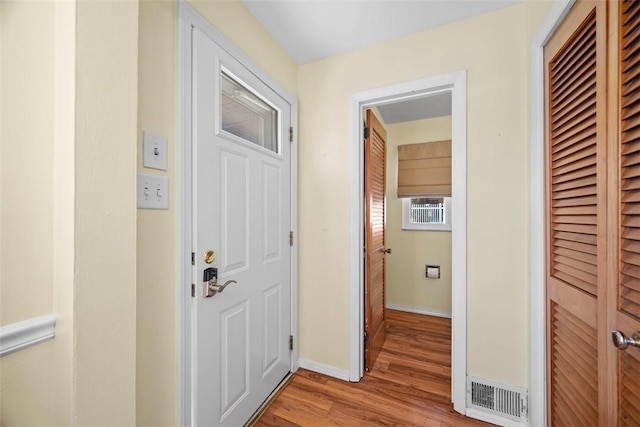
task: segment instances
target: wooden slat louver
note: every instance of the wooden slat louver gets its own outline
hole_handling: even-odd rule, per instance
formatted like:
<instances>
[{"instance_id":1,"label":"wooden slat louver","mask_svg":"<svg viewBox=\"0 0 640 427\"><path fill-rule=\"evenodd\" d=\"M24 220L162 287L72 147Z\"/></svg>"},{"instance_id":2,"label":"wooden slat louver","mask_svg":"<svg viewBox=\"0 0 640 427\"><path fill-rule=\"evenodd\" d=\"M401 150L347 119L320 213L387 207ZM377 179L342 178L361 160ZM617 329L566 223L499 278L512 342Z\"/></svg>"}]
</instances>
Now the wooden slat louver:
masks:
<instances>
[{"instance_id":1,"label":"wooden slat louver","mask_svg":"<svg viewBox=\"0 0 640 427\"><path fill-rule=\"evenodd\" d=\"M547 90L546 104L547 242L547 313L548 425L640 426L640 353L630 338L638 342L640 330L640 0L603 1L599 0L577 0L544 47Z\"/></svg>"},{"instance_id":2,"label":"wooden slat louver","mask_svg":"<svg viewBox=\"0 0 640 427\"><path fill-rule=\"evenodd\" d=\"M549 152L551 167L550 177L551 201L551 276L595 296L597 292L597 201L596 112L596 22L594 12L585 21L583 25L549 64L550 145Z\"/></svg>"},{"instance_id":3,"label":"wooden slat louver","mask_svg":"<svg viewBox=\"0 0 640 427\"><path fill-rule=\"evenodd\" d=\"M620 86L621 105L620 130L621 134L620 159L620 259L619 301L620 309L628 314L640 319L640 4L636 1L623 1L621 5Z\"/></svg>"},{"instance_id":4,"label":"wooden slat louver","mask_svg":"<svg viewBox=\"0 0 640 427\"><path fill-rule=\"evenodd\" d=\"M560 426L565 425L598 426L598 394L597 343L596 330L556 303L551 302L551 367L552 377L550 403L553 408L552 417L552 424Z\"/></svg>"},{"instance_id":5,"label":"wooden slat louver","mask_svg":"<svg viewBox=\"0 0 640 427\"><path fill-rule=\"evenodd\" d=\"M371 174L371 201L370 208L371 246L378 248L384 248L385 242L385 230L384 226L385 210L385 205L384 201L385 193L385 159L386 153L385 146L385 142L377 132L372 132L371 149L371 156L368 165L376 169ZM385 299L383 286L376 286L372 291L371 299L382 302L371 306L372 321L374 325L382 325L384 321L383 303ZM377 283L384 283L384 255L379 255L380 261L371 263L370 273L373 280Z\"/></svg>"},{"instance_id":6,"label":"wooden slat louver","mask_svg":"<svg viewBox=\"0 0 640 427\"><path fill-rule=\"evenodd\" d=\"M365 332L367 337L365 347L365 370L370 371L373 366L385 340L385 197L386 157L386 130L370 109L366 111L366 122L369 129L369 135L365 140L365 162L366 166L365 177L365 247L366 257L365 302Z\"/></svg>"},{"instance_id":7,"label":"wooden slat louver","mask_svg":"<svg viewBox=\"0 0 640 427\"><path fill-rule=\"evenodd\" d=\"M628 352L623 352L620 356L619 364L620 364L620 419L619 425L626 426L636 426L640 425L640 384L637 382L640 377L640 361Z\"/></svg>"}]
</instances>

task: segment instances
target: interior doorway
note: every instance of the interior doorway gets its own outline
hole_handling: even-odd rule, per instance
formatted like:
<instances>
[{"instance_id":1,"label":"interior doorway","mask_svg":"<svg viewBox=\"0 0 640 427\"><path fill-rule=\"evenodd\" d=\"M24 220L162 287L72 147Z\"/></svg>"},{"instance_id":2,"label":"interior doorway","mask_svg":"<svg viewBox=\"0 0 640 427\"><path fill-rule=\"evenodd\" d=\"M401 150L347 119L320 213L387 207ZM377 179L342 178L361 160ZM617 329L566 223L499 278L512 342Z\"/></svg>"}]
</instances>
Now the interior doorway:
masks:
<instances>
[{"instance_id":1,"label":"interior doorway","mask_svg":"<svg viewBox=\"0 0 640 427\"><path fill-rule=\"evenodd\" d=\"M451 308L452 320L452 348L451 352L452 368L452 399L456 412L465 413L466 409L465 397L466 365L466 70L451 73L385 87L355 94L351 98L351 121L352 125L351 144L352 171L351 178L350 253L351 257L350 292L350 381L359 381L363 374L364 291L365 269L362 253L364 238L364 201L363 186L365 165L361 142L363 138L363 111L369 108L404 102L441 94L449 94L452 101L451 109L452 191L453 199L451 223L453 229L451 241L452 263L452 304Z\"/></svg>"},{"instance_id":2,"label":"interior doorway","mask_svg":"<svg viewBox=\"0 0 640 427\"><path fill-rule=\"evenodd\" d=\"M365 156L365 294L364 298L365 316L365 373L374 369L377 355L386 341L387 309L416 314L415 319L426 322L431 321L423 315L444 318L447 325L451 318L451 276L452 268L451 245L451 92L443 92L414 99L368 108L365 112L364 146ZM450 367L450 349L446 355L446 365ZM428 340L429 336L420 336L420 340Z\"/></svg>"}]
</instances>

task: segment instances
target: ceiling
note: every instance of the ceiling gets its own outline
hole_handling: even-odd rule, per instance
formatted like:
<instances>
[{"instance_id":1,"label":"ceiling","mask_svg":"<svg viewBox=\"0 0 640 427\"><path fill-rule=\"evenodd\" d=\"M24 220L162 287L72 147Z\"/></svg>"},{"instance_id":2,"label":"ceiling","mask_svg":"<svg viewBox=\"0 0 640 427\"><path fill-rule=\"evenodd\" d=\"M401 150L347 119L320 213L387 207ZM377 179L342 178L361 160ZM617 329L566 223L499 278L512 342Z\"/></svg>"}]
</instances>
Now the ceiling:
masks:
<instances>
[{"instance_id":1,"label":"ceiling","mask_svg":"<svg viewBox=\"0 0 640 427\"><path fill-rule=\"evenodd\" d=\"M516 4L523 0L241 0L248 9L297 64L301 65L389 40ZM417 99L379 106L384 121L388 124L451 115L451 94L438 94Z\"/></svg>"},{"instance_id":2,"label":"ceiling","mask_svg":"<svg viewBox=\"0 0 640 427\"><path fill-rule=\"evenodd\" d=\"M442 25L512 5L523 0L241 0L249 10L291 57L299 65L311 62Z\"/></svg>"},{"instance_id":3,"label":"ceiling","mask_svg":"<svg viewBox=\"0 0 640 427\"><path fill-rule=\"evenodd\" d=\"M432 95L425 95L424 97L388 104L378 106L379 111L385 124L390 124L399 123L416 120L448 116L452 115L452 99L451 92L445 92Z\"/></svg>"}]
</instances>

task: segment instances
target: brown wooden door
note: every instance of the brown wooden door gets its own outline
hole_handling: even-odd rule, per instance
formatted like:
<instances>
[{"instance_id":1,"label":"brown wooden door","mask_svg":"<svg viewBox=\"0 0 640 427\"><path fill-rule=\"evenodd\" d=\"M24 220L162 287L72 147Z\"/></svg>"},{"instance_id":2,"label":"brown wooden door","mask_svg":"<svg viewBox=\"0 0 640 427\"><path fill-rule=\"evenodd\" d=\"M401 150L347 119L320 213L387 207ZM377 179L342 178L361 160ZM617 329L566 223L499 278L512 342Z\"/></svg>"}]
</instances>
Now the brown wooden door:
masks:
<instances>
[{"instance_id":1,"label":"brown wooden door","mask_svg":"<svg viewBox=\"0 0 640 427\"><path fill-rule=\"evenodd\" d=\"M612 134L617 143L612 145L611 156L617 160L613 166L616 177L616 205L618 212L614 219L619 224L615 229L618 235L614 236L616 269L612 282L616 296L611 305L614 315L610 317L615 323L611 329L617 330L629 337L640 330L640 1L624 1L611 4L612 27L619 31L612 34L612 44L619 43L612 51L617 54L609 64L618 80L612 97L613 111L620 116L612 125ZM613 355L611 378L619 387L615 394L616 400L612 415L616 417L619 425L640 425L640 350L630 347Z\"/></svg>"},{"instance_id":2,"label":"brown wooden door","mask_svg":"<svg viewBox=\"0 0 640 427\"><path fill-rule=\"evenodd\" d=\"M365 138L365 304L365 371L371 371L385 338L385 212L386 147L386 131L371 110L366 110L366 121L369 135Z\"/></svg>"},{"instance_id":3,"label":"brown wooden door","mask_svg":"<svg viewBox=\"0 0 640 427\"><path fill-rule=\"evenodd\" d=\"M606 328L598 324L599 299L606 297L605 276L606 245L600 230L606 229L606 170L606 128L602 125L606 112L606 10L605 3L581 2L576 4L545 48L547 96L547 147L546 151L547 177L547 337L548 401L550 425L574 425L591 426L604 425L599 402L605 398L606 387L598 381L599 370L606 370L606 360L598 356L606 342Z\"/></svg>"},{"instance_id":4,"label":"brown wooden door","mask_svg":"<svg viewBox=\"0 0 640 427\"><path fill-rule=\"evenodd\" d=\"M628 337L640 329L640 72L640 4L636 1L578 1L545 47L547 114L547 316L548 415L550 425L640 425L640 351L630 346L622 351L615 350L611 336L612 330L619 330Z\"/></svg>"}]
</instances>

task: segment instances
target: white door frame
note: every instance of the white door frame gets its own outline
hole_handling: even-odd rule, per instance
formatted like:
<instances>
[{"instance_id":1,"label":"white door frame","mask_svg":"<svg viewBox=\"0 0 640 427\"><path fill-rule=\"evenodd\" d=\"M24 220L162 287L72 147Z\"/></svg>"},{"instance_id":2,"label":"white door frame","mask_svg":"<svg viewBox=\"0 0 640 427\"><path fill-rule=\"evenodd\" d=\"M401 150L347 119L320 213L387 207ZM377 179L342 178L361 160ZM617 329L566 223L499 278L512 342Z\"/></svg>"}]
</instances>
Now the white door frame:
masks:
<instances>
[{"instance_id":1,"label":"white door frame","mask_svg":"<svg viewBox=\"0 0 640 427\"><path fill-rule=\"evenodd\" d=\"M530 273L529 278L530 300L530 344L529 367L529 424L535 426L545 426L547 422L546 410L547 406L546 391L546 325L545 314L546 308L545 275L546 268L545 257L545 120L544 46L560 24L575 2L575 0L555 0L540 28L532 40L531 49L531 112L530 157L530 218L529 239L530 243L529 254Z\"/></svg>"},{"instance_id":2,"label":"white door frame","mask_svg":"<svg viewBox=\"0 0 640 427\"><path fill-rule=\"evenodd\" d=\"M178 388L178 415L177 424L183 426L192 426L193 416L191 412L193 395L192 368L192 311L194 299L191 295L191 288L193 271L191 257L192 247L192 156L191 139L192 135L191 122L191 33L193 27L197 27L284 99L291 107L291 125L294 131L291 146L291 229L294 235L291 256L291 333L293 337L293 349L291 353L291 372L298 370L298 319L297 310L298 290L297 271L298 265L297 200L298 152L297 148L298 106L297 100L283 88L204 18L183 0L178 0L178 23L177 27L178 65L178 117L176 191L178 212L177 237L177 318ZM196 297L199 297L199 283L195 283L196 287Z\"/></svg>"},{"instance_id":3,"label":"white door frame","mask_svg":"<svg viewBox=\"0 0 640 427\"><path fill-rule=\"evenodd\" d=\"M363 117L362 113L364 108L402 100L406 100L440 92L452 92L452 188L453 200L452 223L452 381L452 399L456 412L465 413L466 361L466 69L454 72L352 94L350 98L350 163L351 167L350 180L350 233L349 237L350 273L349 380L355 382L359 381L363 373L363 338L364 263L362 253L364 238L364 190L363 186L364 172L364 159L362 146L363 134Z\"/></svg>"}]
</instances>

